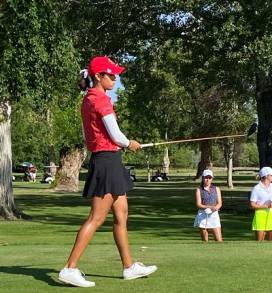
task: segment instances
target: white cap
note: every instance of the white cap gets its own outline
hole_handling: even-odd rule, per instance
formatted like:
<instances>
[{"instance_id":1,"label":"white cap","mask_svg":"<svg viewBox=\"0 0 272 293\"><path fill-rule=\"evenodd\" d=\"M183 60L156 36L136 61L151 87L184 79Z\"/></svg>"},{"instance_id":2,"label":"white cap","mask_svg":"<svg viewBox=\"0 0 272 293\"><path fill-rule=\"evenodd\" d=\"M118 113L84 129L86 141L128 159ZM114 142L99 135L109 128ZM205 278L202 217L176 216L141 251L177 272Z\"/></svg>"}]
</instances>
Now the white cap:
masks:
<instances>
[{"instance_id":1,"label":"white cap","mask_svg":"<svg viewBox=\"0 0 272 293\"><path fill-rule=\"evenodd\" d=\"M202 177L209 176L213 177L213 172L211 170L207 169L203 171L202 176Z\"/></svg>"},{"instance_id":2,"label":"white cap","mask_svg":"<svg viewBox=\"0 0 272 293\"><path fill-rule=\"evenodd\" d=\"M269 175L272 175L272 168L268 167L264 167L260 169L259 174L261 178Z\"/></svg>"}]
</instances>

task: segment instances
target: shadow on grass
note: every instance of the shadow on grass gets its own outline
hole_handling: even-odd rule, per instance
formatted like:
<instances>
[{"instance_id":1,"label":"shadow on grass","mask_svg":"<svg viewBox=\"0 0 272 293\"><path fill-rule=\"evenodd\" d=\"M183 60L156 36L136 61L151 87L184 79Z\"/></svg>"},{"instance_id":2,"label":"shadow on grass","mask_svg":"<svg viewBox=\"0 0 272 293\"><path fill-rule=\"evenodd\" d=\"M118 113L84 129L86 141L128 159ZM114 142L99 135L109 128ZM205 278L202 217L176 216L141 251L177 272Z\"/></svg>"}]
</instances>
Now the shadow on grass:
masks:
<instances>
[{"instance_id":1,"label":"shadow on grass","mask_svg":"<svg viewBox=\"0 0 272 293\"><path fill-rule=\"evenodd\" d=\"M46 283L51 286L66 286L66 285L54 280L50 275L52 273L58 274L59 272L53 269L45 268L35 268L27 266L7 266L5 267L1 266L0 269L0 273L3 273L17 275L24 275L32 277L37 280L42 281Z\"/></svg>"}]
</instances>

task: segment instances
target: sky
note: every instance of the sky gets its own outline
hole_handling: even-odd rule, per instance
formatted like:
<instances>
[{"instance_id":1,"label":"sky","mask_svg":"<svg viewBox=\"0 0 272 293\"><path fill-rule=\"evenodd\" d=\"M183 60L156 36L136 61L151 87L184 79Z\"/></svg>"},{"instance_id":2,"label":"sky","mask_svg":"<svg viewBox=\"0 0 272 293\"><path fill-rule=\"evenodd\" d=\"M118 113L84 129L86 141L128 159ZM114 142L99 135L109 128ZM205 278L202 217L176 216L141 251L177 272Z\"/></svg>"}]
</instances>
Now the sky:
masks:
<instances>
[{"instance_id":1,"label":"sky","mask_svg":"<svg viewBox=\"0 0 272 293\"><path fill-rule=\"evenodd\" d=\"M119 76L118 76L116 80L116 82L114 88L110 91L107 92L107 94L111 97L112 101L112 102L116 102L117 101L117 97L116 92L118 89L119 88L123 88L123 85L121 84Z\"/></svg>"}]
</instances>

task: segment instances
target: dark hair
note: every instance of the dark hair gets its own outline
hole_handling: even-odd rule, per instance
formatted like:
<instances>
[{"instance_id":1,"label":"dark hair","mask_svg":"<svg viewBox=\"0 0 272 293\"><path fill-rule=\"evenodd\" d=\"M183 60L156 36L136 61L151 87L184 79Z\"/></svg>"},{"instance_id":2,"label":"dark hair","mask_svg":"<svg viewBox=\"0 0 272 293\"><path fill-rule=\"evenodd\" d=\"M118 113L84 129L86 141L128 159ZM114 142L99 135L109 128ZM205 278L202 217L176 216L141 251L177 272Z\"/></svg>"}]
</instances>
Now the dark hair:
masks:
<instances>
[{"instance_id":1,"label":"dark hair","mask_svg":"<svg viewBox=\"0 0 272 293\"><path fill-rule=\"evenodd\" d=\"M78 80L78 85L81 90L84 91L91 86L91 82L89 78L88 77L84 78L82 75L79 81Z\"/></svg>"}]
</instances>

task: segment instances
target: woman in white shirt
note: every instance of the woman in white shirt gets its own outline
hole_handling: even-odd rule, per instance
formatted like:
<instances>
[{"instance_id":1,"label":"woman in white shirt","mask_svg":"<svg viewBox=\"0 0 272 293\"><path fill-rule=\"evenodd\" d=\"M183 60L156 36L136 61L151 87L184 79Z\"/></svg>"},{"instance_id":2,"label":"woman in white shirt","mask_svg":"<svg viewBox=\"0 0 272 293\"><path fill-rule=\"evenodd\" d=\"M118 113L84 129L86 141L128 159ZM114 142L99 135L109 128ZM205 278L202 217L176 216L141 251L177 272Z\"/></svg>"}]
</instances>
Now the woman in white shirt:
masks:
<instances>
[{"instance_id":1,"label":"woman in white shirt","mask_svg":"<svg viewBox=\"0 0 272 293\"><path fill-rule=\"evenodd\" d=\"M256 241L263 241L268 234L268 240L272 240L272 183L271 185L272 177L272 168L268 167L264 167L259 171L260 181L258 184L253 187L251 194L250 200L250 204L251 208L255 210L255 212L252 224L252 230L256 232Z\"/></svg>"}]
</instances>

